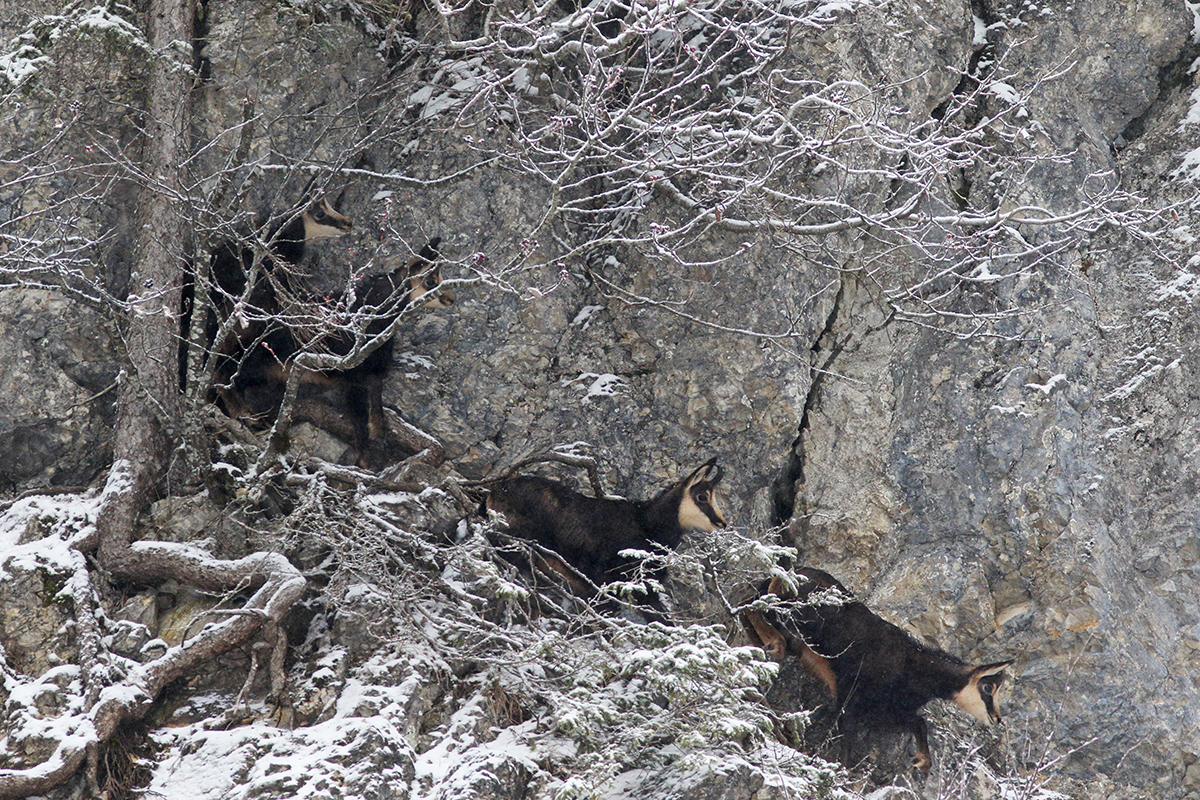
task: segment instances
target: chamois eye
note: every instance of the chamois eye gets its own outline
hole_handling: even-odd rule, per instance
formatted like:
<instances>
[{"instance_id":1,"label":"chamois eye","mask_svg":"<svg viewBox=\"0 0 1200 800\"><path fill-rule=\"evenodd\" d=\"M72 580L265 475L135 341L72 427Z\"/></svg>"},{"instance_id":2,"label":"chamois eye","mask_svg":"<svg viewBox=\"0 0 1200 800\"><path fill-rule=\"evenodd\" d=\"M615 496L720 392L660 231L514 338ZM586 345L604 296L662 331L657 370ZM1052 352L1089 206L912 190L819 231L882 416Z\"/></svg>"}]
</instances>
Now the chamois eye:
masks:
<instances>
[{"instance_id":1,"label":"chamois eye","mask_svg":"<svg viewBox=\"0 0 1200 800\"><path fill-rule=\"evenodd\" d=\"M994 688L992 684L989 683L979 684L979 690L980 694L985 696L989 696L993 694Z\"/></svg>"},{"instance_id":2,"label":"chamois eye","mask_svg":"<svg viewBox=\"0 0 1200 800\"><path fill-rule=\"evenodd\" d=\"M709 500L709 495L707 491L698 492L695 496L695 501L698 503L707 503Z\"/></svg>"}]
</instances>

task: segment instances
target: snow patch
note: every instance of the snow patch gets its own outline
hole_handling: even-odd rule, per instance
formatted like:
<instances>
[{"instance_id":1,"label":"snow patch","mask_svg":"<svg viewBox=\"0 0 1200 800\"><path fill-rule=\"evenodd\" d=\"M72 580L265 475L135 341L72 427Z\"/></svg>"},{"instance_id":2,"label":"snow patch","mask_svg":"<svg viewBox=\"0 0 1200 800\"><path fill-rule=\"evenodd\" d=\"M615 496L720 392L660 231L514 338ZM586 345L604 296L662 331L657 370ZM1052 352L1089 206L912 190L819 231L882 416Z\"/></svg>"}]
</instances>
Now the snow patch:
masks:
<instances>
[{"instance_id":1,"label":"snow patch","mask_svg":"<svg viewBox=\"0 0 1200 800\"><path fill-rule=\"evenodd\" d=\"M426 370L434 368L435 364L434 361L426 356L408 351L399 354L396 358L398 365L408 373L418 370ZM419 377L419 375L408 375L408 377Z\"/></svg>"},{"instance_id":2,"label":"snow patch","mask_svg":"<svg viewBox=\"0 0 1200 800\"><path fill-rule=\"evenodd\" d=\"M581 330L586 330L590 324L593 317L598 313L605 310L605 306L599 305L589 305L582 308L574 318L570 324L571 327L581 326Z\"/></svg>"},{"instance_id":3,"label":"snow patch","mask_svg":"<svg viewBox=\"0 0 1200 800\"><path fill-rule=\"evenodd\" d=\"M1068 380L1065 374L1060 373L1053 376L1044 384L1030 383L1024 384L1025 388L1041 391L1044 395L1049 395L1058 384L1064 383Z\"/></svg>"},{"instance_id":4,"label":"snow patch","mask_svg":"<svg viewBox=\"0 0 1200 800\"><path fill-rule=\"evenodd\" d=\"M118 36L125 43L148 54L152 51L140 30L134 25L110 11L107 5L98 5L88 8L77 6L64 15L48 15L33 20L27 30L8 42L9 52L0 54L0 77L14 89L32 78L53 60L48 53L55 47L71 38L79 39L91 35Z\"/></svg>"},{"instance_id":5,"label":"snow patch","mask_svg":"<svg viewBox=\"0 0 1200 800\"><path fill-rule=\"evenodd\" d=\"M990 267L992 263L990 259L986 259L979 264L968 276L969 280L976 283L994 283L1013 276L1010 275L998 274L991 272Z\"/></svg>"},{"instance_id":6,"label":"snow patch","mask_svg":"<svg viewBox=\"0 0 1200 800\"><path fill-rule=\"evenodd\" d=\"M973 48L987 45L987 35L988 27L986 21L978 16L973 16L973 21L974 29L972 43Z\"/></svg>"},{"instance_id":7,"label":"snow patch","mask_svg":"<svg viewBox=\"0 0 1200 800\"><path fill-rule=\"evenodd\" d=\"M490 68L485 66L483 56L468 59L443 62L442 66L434 75L428 85L411 94L407 100L408 107L420 107L419 117L424 120L433 118L463 104L467 98L494 76Z\"/></svg>"},{"instance_id":8,"label":"snow patch","mask_svg":"<svg viewBox=\"0 0 1200 800\"><path fill-rule=\"evenodd\" d=\"M1189 303L1195 300L1200 293L1200 275L1180 270L1173 279L1158 287L1153 293L1154 300L1161 302L1171 299L1180 299Z\"/></svg>"},{"instance_id":9,"label":"snow patch","mask_svg":"<svg viewBox=\"0 0 1200 800\"><path fill-rule=\"evenodd\" d=\"M626 380L612 373L599 374L595 373L583 373L574 379L563 382L569 385L577 385L588 384L585 391L582 401L586 403L597 397L614 397L629 390L629 385Z\"/></svg>"},{"instance_id":10,"label":"snow patch","mask_svg":"<svg viewBox=\"0 0 1200 800\"><path fill-rule=\"evenodd\" d=\"M1167 370L1178 368L1181 359L1176 359L1168 364L1154 363L1139 371L1131 377L1124 383L1103 397L1103 401L1108 401L1127 398L1136 392L1146 382Z\"/></svg>"},{"instance_id":11,"label":"snow patch","mask_svg":"<svg viewBox=\"0 0 1200 800\"><path fill-rule=\"evenodd\" d=\"M240 800L253 797L325 798L335 796L381 796L388 792L388 787L403 783L414 756L396 729L381 718L338 719L290 732L266 725L254 724L228 731L203 730L200 726L179 727L153 735L157 742L173 750L155 770L145 795L163 800Z\"/></svg>"},{"instance_id":12,"label":"snow patch","mask_svg":"<svg viewBox=\"0 0 1200 800\"><path fill-rule=\"evenodd\" d=\"M15 501L0 517L0 553L5 554L0 564L0 581L6 577L4 566L10 564L30 568L49 566L57 571L67 572L75 569L77 553L70 544L92 533L99 498L86 495L66 495L52 496L35 495ZM29 539L25 544L19 544L22 538Z\"/></svg>"}]
</instances>

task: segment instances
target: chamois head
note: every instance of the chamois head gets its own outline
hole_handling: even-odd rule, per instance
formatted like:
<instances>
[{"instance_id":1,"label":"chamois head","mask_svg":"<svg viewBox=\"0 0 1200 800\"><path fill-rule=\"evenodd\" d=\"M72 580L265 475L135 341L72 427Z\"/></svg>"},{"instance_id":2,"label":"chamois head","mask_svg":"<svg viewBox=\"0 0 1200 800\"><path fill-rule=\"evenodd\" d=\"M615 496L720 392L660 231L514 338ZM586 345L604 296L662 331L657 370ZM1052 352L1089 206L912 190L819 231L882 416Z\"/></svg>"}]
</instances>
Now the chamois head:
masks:
<instances>
[{"instance_id":1,"label":"chamois head","mask_svg":"<svg viewBox=\"0 0 1200 800\"><path fill-rule=\"evenodd\" d=\"M979 666L970 670L967 684L953 696L953 700L959 707L984 724L989 725L1000 722L1001 718L998 712L995 694L1004 679L1004 670L1014 662L1009 660Z\"/></svg>"},{"instance_id":2,"label":"chamois head","mask_svg":"<svg viewBox=\"0 0 1200 800\"><path fill-rule=\"evenodd\" d=\"M438 290L442 280L438 263L439 255L440 237L435 237L429 241L416 257L408 264L407 272L409 287L408 299L411 304L429 307L446 307L453 304L455 297L449 290Z\"/></svg>"},{"instance_id":3,"label":"chamois head","mask_svg":"<svg viewBox=\"0 0 1200 800\"><path fill-rule=\"evenodd\" d=\"M329 238L344 235L352 230L353 224L351 220L337 211L325 195L310 203L301 216L304 230L304 240L309 241L320 238Z\"/></svg>"},{"instance_id":4,"label":"chamois head","mask_svg":"<svg viewBox=\"0 0 1200 800\"><path fill-rule=\"evenodd\" d=\"M677 485L676 489L682 493L678 509L678 523L683 530L696 529L707 532L726 527L727 522L719 506L715 491L715 487L723 475L723 470L716 463L717 458L713 458L704 464Z\"/></svg>"}]
</instances>

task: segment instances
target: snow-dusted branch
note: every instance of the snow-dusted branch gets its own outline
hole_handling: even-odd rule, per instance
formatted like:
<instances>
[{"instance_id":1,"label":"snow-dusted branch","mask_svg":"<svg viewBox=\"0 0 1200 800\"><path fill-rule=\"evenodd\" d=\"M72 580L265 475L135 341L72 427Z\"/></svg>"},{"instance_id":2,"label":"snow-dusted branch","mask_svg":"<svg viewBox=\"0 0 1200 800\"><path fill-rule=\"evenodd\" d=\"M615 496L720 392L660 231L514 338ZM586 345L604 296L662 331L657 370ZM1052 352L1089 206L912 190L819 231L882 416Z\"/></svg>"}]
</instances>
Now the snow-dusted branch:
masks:
<instances>
[{"instance_id":1,"label":"snow-dusted branch","mask_svg":"<svg viewBox=\"0 0 1200 800\"><path fill-rule=\"evenodd\" d=\"M691 245L741 247L737 237L771 237L777 246L813 253L823 249L819 264L837 273L847 264L830 253L839 248L857 253L861 268L902 320L963 313L955 304L972 287L1021 274L1105 225L1139 230L1154 215L1117 189L1112 176L1092 176L1069 206L1008 197L1020 174L1068 162L1071 155L1032 145L1037 129L1015 88L1006 82L1003 54L980 60L934 115L912 107L904 84L818 81L792 63L796 44L850 20L836 4L706 0L686 3L591 3L565 13L557 4L492 4L469 40L447 38L449 50L470 49L470 66L448 61L409 101L425 119L453 121L482 159L492 159L544 186L548 202L528 233L535 240L564 225L563 250L547 255L557 263L592 262L597 254L620 252L692 264ZM513 260L493 266L489 281L502 286L519 283L518 275L544 262ZM1018 309L977 309L976 318L986 323ZM1070 54L1041 81L1057 80L1073 66ZM466 6L454 6L448 14L466 14Z\"/></svg>"}]
</instances>

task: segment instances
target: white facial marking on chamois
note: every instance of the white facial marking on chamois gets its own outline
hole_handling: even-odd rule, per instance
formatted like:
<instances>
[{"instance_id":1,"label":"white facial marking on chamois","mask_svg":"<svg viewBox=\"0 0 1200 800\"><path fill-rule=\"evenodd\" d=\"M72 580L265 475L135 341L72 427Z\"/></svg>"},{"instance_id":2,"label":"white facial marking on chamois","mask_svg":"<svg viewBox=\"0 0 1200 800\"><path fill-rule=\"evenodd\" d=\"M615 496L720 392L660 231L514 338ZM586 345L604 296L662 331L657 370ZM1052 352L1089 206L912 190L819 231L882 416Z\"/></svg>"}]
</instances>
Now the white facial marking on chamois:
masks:
<instances>
[{"instance_id":1,"label":"white facial marking on chamois","mask_svg":"<svg viewBox=\"0 0 1200 800\"><path fill-rule=\"evenodd\" d=\"M678 512L678 522L683 529L695 529L707 532L726 527L727 523L716 497L714 489L716 481L720 480L720 472L709 482L709 474L717 467L710 465L706 465L691 475L684 489ZM701 483L705 483L701 488L696 486Z\"/></svg>"},{"instance_id":2,"label":"white facial marking on chamois","mask_svg":"<svg viewBox=\"0 0 1200 800\"><path fill-rule=\"evenodd\" d=\"M329 238L341 236L352 230L353 224L351 220L335 210L326 198L322 197L306 209L302 216L305 240L309 241L320 238Z\"/></svg>"},{"instance_id":3,"label":"white facial marking on chamois","mask_svg":"<svg viewBox=\"0 0 1200 800\"><path fill-rule=\"evenodd\" d=\"M954 703L985 725L991 725L1001 720L992 694L995 688L992 682L987 682L981 687L980 680L1003 672L1012 662L1008 661L975 668L966 686L953 697ZM988 696L984 698L984 691Z\"/></svg>"},{"instance_id":4,"label":"white facial marking on chamois","mask_svg":"<svg viewBox=\"0 0 1200 800\"><path fill-rule=\"evenodd\" d=\"M454 294L448 290L437 290L441 283L440 269L434 265L414 274L409 279L410 291L409 298L411 304L434 308L451 306L454 302L455 298ZM409 266L413 269L421 265L421 261L415 261Z\"/></svg>"},{"instance_id":5,"label":"white facial marking on chamois","mask_svg":"<svg viewBox=\"0 0 1200 800\"><path fill-rule=\"evenodd\" d=\"M957 706L985 725L991 725L993 721L988 713L986 705L980 695L977 682L972 681L955 695L953 699Z\"/></svg>"}]
</instances>

